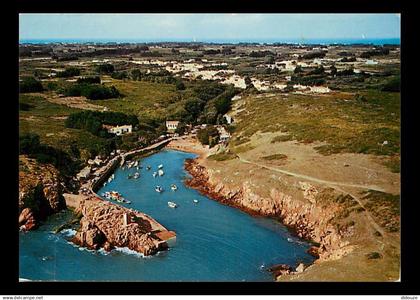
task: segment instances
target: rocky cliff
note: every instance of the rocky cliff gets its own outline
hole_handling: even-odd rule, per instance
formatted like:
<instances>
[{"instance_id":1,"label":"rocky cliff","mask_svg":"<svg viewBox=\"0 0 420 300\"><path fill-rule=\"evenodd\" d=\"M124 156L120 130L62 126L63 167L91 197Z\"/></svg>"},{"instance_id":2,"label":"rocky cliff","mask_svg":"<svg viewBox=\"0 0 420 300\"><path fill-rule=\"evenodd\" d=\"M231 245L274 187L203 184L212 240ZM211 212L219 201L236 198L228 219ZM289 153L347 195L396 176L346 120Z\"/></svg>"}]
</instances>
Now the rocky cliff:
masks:
<instances>
[{"instance_id":1,"label":"rocky cliff","mask_svg":"<svg viewBox=\"0 0 420 300\"><path fill-rule=\"evenodd\" d=\"M35 160L22 155L19 158L19 223L21 230L29 230L37 228L42 220L45 220L47 216L66 208L65 200L62 196L63 188L62 180L57 169L53 166L49 164L40 164Z\"/></svg>"},{"instance_id":2,"label":"rocky cliff","mask_svg":"<svg viewBox=\"0 0 420 300\"><path fill-rule=\"evenodd\" d=\"M210 197L225 204L239 208L251 214L273 217L279 219L282 223L290 228L300 237L315 242L318 247L312 247L307 251L320 260L330 260L337 259L350 252L354 248L343 237L343 235L333 221L335 217L339 216L343 210L343 206L336 202L331 200L341 196L334 189L324 189L318 190L310 184L305 182L300 182L300 185L302 197L299 198L288 195L274 188L271 189L269 197L262 197L254 192L248 182L244 182L241 187L232 187L226 184L221 183L204 167L198 164L197 160L187 160L185 164L185 168L193 177L186 181L187 185L196 189Z\"/></svg>"},{"instance_id":3,"label":"rocky cliff","mask_svg":"<svg viewBox=\"0 0 420 300\"><path fill-rule=\"evenodd\" d=\"M175 236L174 232L169 232L156 222L149 217L139 212L99 199L95 195L91 195L80 201L79 208L75 211L82 213L82 217L80 221L80 227L72 241L77 244L92 249L98 249L101 247L108 251L115 247L125 247L143 254L145 256L154 254L161 250L167 249L168 246L163 236Z\"/></svg>"}]
</instances>

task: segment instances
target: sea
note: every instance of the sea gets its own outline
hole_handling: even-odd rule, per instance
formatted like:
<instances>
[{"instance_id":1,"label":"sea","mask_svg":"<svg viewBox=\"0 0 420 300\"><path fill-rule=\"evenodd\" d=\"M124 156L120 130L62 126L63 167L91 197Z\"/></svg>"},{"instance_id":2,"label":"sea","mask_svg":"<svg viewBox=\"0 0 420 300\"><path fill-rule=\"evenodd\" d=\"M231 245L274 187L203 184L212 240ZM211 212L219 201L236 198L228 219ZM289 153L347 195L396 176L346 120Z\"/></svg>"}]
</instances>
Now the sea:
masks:
<instances>
[{"instance_id":1,"label":"sea","mask_svg":"<svg viewBox=\"0 0 420 300\"><path fill-rule=\"evenodd\" d=\"M99 190L99 196L106 191L117 190L132 203L123 205L141 211L153 217L168 229L177 232L176 240L171 241L169 250L160 252L156 255L145 257L126 248L118 248L107 253L103 250L92 251L69 242L75 233L75 229L67 229L55 234L53 230L73 217L71 211L64 211L52 216L37 230L19 233L19 277L34 281L183 281L191 282L202 281L273 281L273 275L266 269L275 264L286 264L296 267L299 263L310 264L315 259L306 252L310 244L290 233L287 228L277 221L269 218L251 216L235 208L230 207L213 200L186 186L183 181L190 176L183 168L186 159L196 157L195 154L171 150L164 150L140 160L141 167L138 171L134 168L126 169L119 168L115 172L115 179ZM164 175L155 177L151 175L163 164ZM174 202L179 206L173 209L167 205L168 201ZM127 179L136 172L140 173L139 179ZM160 194L154 190L158 184L164 189ZM175 192L170 189L171 184L176 184L178 188ZM146 166L150 166L152 170L147 170Z\"/></svg>"},{"instance_id":2,"label":"sea","mask_svg":"<svg viewBox=\"0 0 420 300\"><path fill-rule=\"evenodd\" d=\"M268 44L282 43L291 44L314 45L327 45L342 44L346 45L359 44L375 45L378 46L387 44L400 45L400 38L379 38L337 39L326 38L316 39L284 39L280 38L264 39L203 39L199 40L185 39L109 39L97 39L93 38L91 39L22 39L18 42L21 44L47 44L52 43L75 44L114 44L133 43L131 44L140 43L160 43L169 42L180 43L184 42L195 43L234 44L245 43Z\"/></svg>"}]
</instances>

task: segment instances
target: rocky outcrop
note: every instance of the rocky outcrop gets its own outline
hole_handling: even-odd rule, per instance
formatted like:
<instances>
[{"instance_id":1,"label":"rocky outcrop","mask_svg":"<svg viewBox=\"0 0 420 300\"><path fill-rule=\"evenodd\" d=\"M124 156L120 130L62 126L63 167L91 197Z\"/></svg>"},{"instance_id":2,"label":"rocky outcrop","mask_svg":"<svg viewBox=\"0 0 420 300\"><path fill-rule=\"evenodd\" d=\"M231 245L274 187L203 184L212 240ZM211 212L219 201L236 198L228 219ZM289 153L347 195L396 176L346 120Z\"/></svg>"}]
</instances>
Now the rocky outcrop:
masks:
<instances>
[{"instance_id":1,"label":"rocky outcrop","mask_svg":"<svg viewBox=\"0 0 420 300\"><path fill-rule=\"evenodd\" d=\"M115 247L126 247L137 252L141 253L146 256L154 254L161 250L167 249L168 245L164 238L160 238L164 235L169 236L176 236L173 232L168 231L148 216L137 211L116 205L98 198L94 195L90 195L80 202L79 208L75 211L81 212L83 216L80 221L80 227L72 241L77 244L92 249L97 249L101 247L108 251Z\"/></svg>"},{"instance_id":2,"label":"rocky outcrop","mask_svg":"<svg viewBox=\"0 0 420 300\"><path fill-rule=\"evenodd\" d=\"M186 180L186 184L198 190L202 193L212 198L225 204L239 208L251 214L272 217L279 219L283 224L287 226L300 237L319 244L319 247L314 247L309 251L320 260L332 260L337 259L347 254L353 250L353 246L344 240L337 228L331 221L341 212L342 207L338 204L330 200L340 195L332 189L317 190L313 185L303 182L299 183L302 194L301 199L297 199L274 188L271 189L269 197L263 197L257 194L253 191L249 182L245 182L239 187L230 187L217 181L206 168L198 164L197 160L186 160L185 168L193 177Z\"/></svg>"},{"instance_id":3,"label":"rocky outcrop","mask_svg":"<svg viewBox=\"0 0 420 300\"><path fill-rule=\"evenodd\" d=\"M57 169L53 166L49 164L39 164L33 159L21 155L19 158L19 223L21 230L29 230L37 228L42 220L45 220L47 216L66 208L65 200L62 196L63 188L62 180Z\"/></svg>"}]
</instances>

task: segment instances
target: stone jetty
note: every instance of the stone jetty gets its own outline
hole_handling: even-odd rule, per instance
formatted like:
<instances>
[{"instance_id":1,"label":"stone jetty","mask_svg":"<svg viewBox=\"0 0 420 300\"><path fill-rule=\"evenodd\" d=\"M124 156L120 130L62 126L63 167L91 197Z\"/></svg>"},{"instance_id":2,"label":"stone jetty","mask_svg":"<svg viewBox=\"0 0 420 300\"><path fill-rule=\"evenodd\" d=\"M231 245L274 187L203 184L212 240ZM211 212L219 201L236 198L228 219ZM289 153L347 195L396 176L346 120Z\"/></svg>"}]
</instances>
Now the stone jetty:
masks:
<instances>
[{"instance_id":1,"label":"stone jetty","mask_svg":"<svg viewBox=\"0 0 420 300\"><path fill-rule=\"evenodd\" d=\"M141 253L146 256L155 254L159 251L167 249L168 245L167 241L176 237L175 232L169 231L150 216L132 209L129 209L101 199L95 195L73 195L65 194L66 198L70 196L72 203L78 203L75 213L81 213L80 227L72 241L78 245L92 249L98 249L102 247L107 251L111 250L115 247L126 247L137 252ZM76 196L80 199L75 200Z\"/></svg>"}]
</instances>

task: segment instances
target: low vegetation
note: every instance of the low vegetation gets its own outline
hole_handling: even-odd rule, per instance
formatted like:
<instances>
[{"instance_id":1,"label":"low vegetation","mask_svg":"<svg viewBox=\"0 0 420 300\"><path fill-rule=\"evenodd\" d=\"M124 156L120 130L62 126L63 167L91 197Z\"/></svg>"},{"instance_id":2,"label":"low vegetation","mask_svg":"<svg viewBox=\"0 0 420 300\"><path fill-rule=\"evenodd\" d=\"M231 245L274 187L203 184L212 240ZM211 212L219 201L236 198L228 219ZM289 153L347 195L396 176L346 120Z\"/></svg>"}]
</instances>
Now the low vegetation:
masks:
<instances>
[{"instance_id":1,"label":"low vegetation","mask_svg":"<svg viewBox=\"0 0 420 300\"><path fill-rule=\"evenodd\" d=\"M287 159L287 155L279 153L275 154L274 154L266 156L261 157L262 159L271 161L274 160L283 160Z\"/></svg>"}]
</instances>

